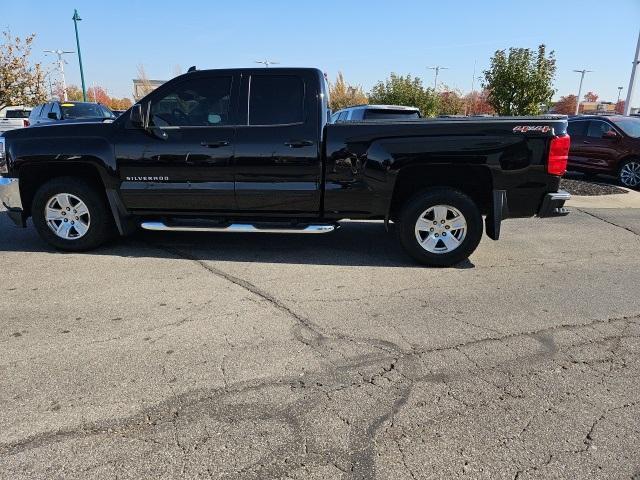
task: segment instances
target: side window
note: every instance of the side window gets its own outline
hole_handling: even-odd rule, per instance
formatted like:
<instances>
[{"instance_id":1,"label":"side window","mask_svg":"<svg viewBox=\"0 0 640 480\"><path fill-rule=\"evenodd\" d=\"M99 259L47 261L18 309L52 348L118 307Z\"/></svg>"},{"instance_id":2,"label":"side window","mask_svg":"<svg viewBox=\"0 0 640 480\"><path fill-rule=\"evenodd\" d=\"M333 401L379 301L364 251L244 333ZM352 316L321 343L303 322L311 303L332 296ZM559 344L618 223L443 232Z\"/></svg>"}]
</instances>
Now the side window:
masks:
<instances>
[{"instance_id":1,"label":"side window","mask_svg":"<svg viewBox=\"0 0 640 480\"><path fill-rule=\"evenodd\" d=\"M593 138L602 138L604 134L613 128L608 124L606 122L593 120L589 124L588 130L587 132L587 136Z\"/></svg>"},{"instance_id":2,"label":"side window","mask_svg":"<svg viewBox=\"0 0 640 480\"><path fill-rule=\"evenodd\" d=\"M41 113L41 117L46 118L48 118L48 115L52 110L53 103L48 103L44 105Z\"/></svg>"},{"instance_id":3,"label":"side window","mask_svg":"<svg viewBox=\"0 0 640 480\"><path fill-rule=\"evenodd\" d=\"M32 123L39 117L40 112L42 109L42 105L39 105L34 108L29 116L29 120L31 124Z\"/></svg>"},{"instance_id":4,"label":"side window","mask_svg":"<svg viewBox=\"0 0 640 480\"><path fill-rule=\"evenodd\" d=\"M187 80L177 85L163 96L154 98L151 103L150 120L151 125L162 127L218 126L230 124L230 104L232 76L220 76L218 77L209 77Z\"/></svg>"},{"instance_id":5,"label":"side window","mask_svg":"<svg viewBox=\"0 0 640 480\"><path fill-rule=\"evenodd\" d=\"M56 113L58 119L61 119L61 111L60 107L58 103L53 103L52 106L52 112L55 113Z\"/></svg>"},{"instance_id":6,"label":"side window","mask_svg":"<svg viewBox=\"0 0 640 480\"><path fill-rule=\"evenodd\" d=\"M569 122L567 129L568 134L573 137L574 136L586 136L587 126L590 123L587 121L577 121L573 122Z\"/></svg>"},{"instance_id":7,"label":"side window","mask_svg":"<svg viewBox=\"0 0 640 480\"><path fill-rule=\"evenodd\" d=\"M249 111L249 125L270 125L300 123L304 121L303 109L304 95L304 83L299 77L283 75L277 76L255 75L251 77L250 86Z\"/></svg>"}]
</instances>

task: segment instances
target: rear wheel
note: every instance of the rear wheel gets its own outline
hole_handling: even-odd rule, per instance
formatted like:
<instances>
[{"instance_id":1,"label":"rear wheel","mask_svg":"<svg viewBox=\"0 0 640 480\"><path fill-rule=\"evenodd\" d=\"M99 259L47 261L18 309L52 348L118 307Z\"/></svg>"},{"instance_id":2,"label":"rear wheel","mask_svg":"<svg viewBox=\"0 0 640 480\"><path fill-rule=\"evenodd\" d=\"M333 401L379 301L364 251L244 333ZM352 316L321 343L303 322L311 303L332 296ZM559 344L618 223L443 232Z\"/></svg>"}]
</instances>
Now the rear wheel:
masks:
<instances>
[{"instance_id":1,"label":"rear wheel","mask_svg":"<svg viewBox=\"0 0 640 480\"><path fill-rule=\"evenodd\" d=\"M406 252L419 263L434 266L452 266L466 259L478 246L482 235L482 217L478 208L471 198L459 191L444 188L430 190L414 196L402 209L398 231L401 243Z\"/></svg>"},{"instance_id":2,"label":"rear wheel","mask_svg":"<svg viewBox=\"0 0 640 480\"><path fill-rule=\"evenodd\" d=\"M629 188L636 188L640 187L640 159L633 159L627 161L622 164L619 170L619 180L622 185Z\"/></svg>"},{"instance_id":3,"label":"rear wheel","mask_svg":"<svg viewBox=\"0 0 640 480\"><path fill-rule=\"evenodd\" d=\"M92 249L97 247L112 237L115 231L113 220L105 200L101 194L87 182L81 179L72 177L59 177L51 180L40 187L34 197L32 205L32 218L37 231L43 240L58 249L70 251L83 251Z\"/></svg>"}]
</instances>

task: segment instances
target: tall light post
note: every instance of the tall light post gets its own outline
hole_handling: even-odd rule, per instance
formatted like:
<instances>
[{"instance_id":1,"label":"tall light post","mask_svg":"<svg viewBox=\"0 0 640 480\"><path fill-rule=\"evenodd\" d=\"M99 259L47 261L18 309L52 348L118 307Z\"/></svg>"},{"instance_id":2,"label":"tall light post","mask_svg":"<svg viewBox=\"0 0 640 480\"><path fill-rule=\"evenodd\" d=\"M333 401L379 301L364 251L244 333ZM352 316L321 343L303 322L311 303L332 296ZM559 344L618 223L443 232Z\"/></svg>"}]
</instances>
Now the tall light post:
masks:
<instances>
[{"instance_id":1,"label":"tall light post","mask_svg":"<svg viewBox=\"0 0 640 480\"><path fill-rule=\"evenodd\" d=\"M577 98L577 102L576 106L575 115L579 115L579 108L581 101L580 101L582 89L583 82L585 74L593 71L584 69L582 70L574 70L574 72L582 74L581 75L578 93Z\"/></svg>"},{"instance_id":2,"label":"tall light post","mask_svg":"<svg viewBox=\"0 0 640 480\"><path fill-rule=\"evenodd\" d=\"M65 60L62 58L64 54L76 53L73 51L64 51L59 49L57 50L44 50L45 53L55 54L58 58L56 62L62 81L63 92L64 100L68 100L66 82L64 71L64 66Z\"/></svg>"},{"instance_id":3,"label":"tall light post","mask_svg":"<svg viewBox=\"0 0 640 480\"><path fill-rule=\"evenodd\" d=\"M631 103L633 96L634 90L635 78L637 67L640 62L640 35L639 33L638 41L634 58L633 63L631 75L626 99L624 111L624 115L629 115L631 110Z\"/></svg>"},{"instance_id":4,"label":"tall light post","mask_svg":"<svg viewBox=\"0 0 640 480\"><path fill-rule=\"evenodd\" d=\"M87 98L85 84L83 69L81 54L79 39L78 31L77 22L82 20L79 15L76 8L74 10L74 14L72 18L74 22L76 40L79 63L80 72L83 97L83 101L87 102Z\"/></svg>"},{"instance_id":5,"label":"tall light post","mask_svg":"<svg viewBox=\"0 0 640 480\"><path fill-rule=\"evenodd\" d=\"M427 68L435 71L434 84L434 90L437 90L437 82L440 69L441 70L445 70L450 68L446 67L445 67L437 65L438 66L429 67Z\"/></svg>"},{"instance_id":6,"label":"tall light post","mask_svg":"<svg viewBox=\"0 0 640 480\"><path fill-rule=\"evenodd\" d=\"M623 90L623 86L616 87L618 88L618 95L616 104L618 104L620 100L621 92Z\"/></svg>"},{"instance_id":7,"label":"tall light post","mask_svg":"<svg viewBox=\"0 0 640 480\"><path fill-rule=\"evenodd\" d=\"M275 61L271 61L267 59L260 61L255 61L255 63L261 64L265 65L265 68L269 68L269 65L279 64L281 62Z\"/></svg>"}]
</instances>

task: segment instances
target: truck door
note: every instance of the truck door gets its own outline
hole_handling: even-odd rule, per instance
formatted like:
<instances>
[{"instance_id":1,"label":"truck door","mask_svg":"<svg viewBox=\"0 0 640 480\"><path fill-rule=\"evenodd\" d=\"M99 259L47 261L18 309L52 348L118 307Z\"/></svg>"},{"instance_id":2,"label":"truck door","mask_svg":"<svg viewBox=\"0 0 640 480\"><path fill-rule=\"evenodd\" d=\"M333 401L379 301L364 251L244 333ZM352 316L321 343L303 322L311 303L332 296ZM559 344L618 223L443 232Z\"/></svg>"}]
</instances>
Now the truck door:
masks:
<instances>
[{"instance_id":1,"label":"truck door","mask_svg":"<svg viewBox=\"0 0 640 480\"><path fill-rule=\"evenodd\" d=\"M236 199L239 211L243 213L280 214L307 216L320 213L321 165L318 125L319 119L316 79L310 74L289 74L285 71L271 72L265 71L243 75L240 112L244 111L243 125L238 125L236 133L236 146L234 163L236 167L235 185Z\"/></svg>"},{"instance_id":2,"label":"truck door","mask_svg":"<svg viewBox=\"0 0 640 480\"><path fill-rule=\"evenodd\" d=\"M152 95L149 106L145 101L142 109L149 108L149 129L155 129L155 134L139 129L134 134L139 142L145 142L141 157L133 156L118 159L121 181L121 193L126 207L135 210L158 210L192 212L230 211L235 209L234 182L232 159L234 151L235 129L235 104L233 100L237 95L239 77L233 74L210 74L196 72L186 76L184 80L162 89Z\"/></svg>"}]
</instances>

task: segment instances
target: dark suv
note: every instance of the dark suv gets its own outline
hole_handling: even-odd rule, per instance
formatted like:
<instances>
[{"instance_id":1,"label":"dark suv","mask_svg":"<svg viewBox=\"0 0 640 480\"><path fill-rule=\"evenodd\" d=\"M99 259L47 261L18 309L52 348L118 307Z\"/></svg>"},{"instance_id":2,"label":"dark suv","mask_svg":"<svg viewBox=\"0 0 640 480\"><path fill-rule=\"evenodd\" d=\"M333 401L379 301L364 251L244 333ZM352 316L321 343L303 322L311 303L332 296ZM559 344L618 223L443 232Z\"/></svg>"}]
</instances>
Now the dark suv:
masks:
<instances>
[{"instance_id":1,"label":"dark suv","mask_svg":"<svg viewBox=\"0 0 640 480\"><path fill-rule=\"evenodd\" d=\"M591 174L603 173L617 176L622 185L631 188L640 188L640 118L616 115L614 116L578 116L569 118L568 132L571 137L571 145L568 164L569 169Z\"/></svg>"},{"instance_id":2,"label":"dark suv","mask_svg":"<svg viewBox=\"0 0 640 480\"><path fill-rule=\"evenodd\" d=\"M67 101L54 101L36 106L31 112L29 119L30 126L64 122L92 122L113 121L116 117L108 108L98 103Z\"/></svg>"}]
</instances>

